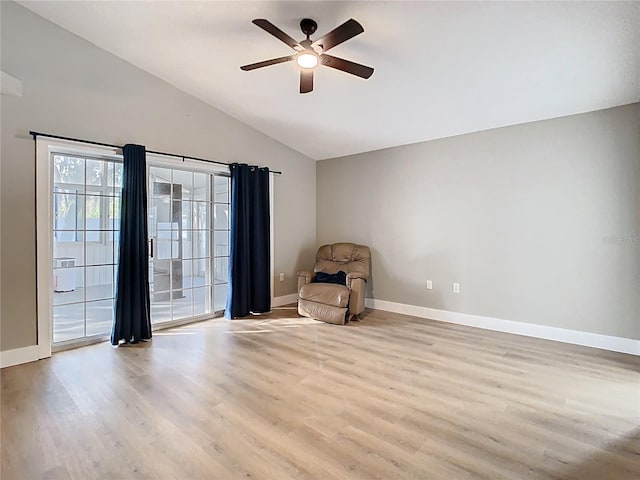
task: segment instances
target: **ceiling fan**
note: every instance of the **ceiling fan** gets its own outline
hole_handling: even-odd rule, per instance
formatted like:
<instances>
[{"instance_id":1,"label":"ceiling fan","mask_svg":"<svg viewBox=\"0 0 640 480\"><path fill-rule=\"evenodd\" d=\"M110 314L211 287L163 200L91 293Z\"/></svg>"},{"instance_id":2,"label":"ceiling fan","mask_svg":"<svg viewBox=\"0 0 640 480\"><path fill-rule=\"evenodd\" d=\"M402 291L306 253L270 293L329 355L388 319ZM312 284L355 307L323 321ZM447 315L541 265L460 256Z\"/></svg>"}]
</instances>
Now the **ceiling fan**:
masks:
<instances>
[{"instance_id":1,"label":"ceiling fan","mask_svg":"<svg viewBox=\"0 0 640 480\"><path fill-rule=\"evenodd\" d=\"M307 93L313 91L313 84L314 68L320 64L363 78L368 79L374 72L373 68L326 54L328 50L364 32L363 27L354 19L349 20L317 40L313 41L309 38L317 30L317 24L314 20L306 18L301 20L300 27L306 39L298 42L266 19L253 19L253 23L280 40L297 52L295 54L246 65L240 67L244 72L268 66L295 60L300 68L300 93Z\"/></svg>"}]
</instances>

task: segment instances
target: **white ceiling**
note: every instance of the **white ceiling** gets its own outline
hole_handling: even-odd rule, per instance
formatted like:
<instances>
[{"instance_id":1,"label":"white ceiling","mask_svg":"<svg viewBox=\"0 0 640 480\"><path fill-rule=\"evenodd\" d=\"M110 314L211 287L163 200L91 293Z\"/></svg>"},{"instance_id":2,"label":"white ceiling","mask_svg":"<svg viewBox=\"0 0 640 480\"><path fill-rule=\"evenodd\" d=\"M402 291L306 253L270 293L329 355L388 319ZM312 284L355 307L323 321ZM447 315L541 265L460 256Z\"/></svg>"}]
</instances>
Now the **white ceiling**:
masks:
<instances>
[{"instance_id":1,"label":"white ceiling","mask_svg":"<svg viewBox=\"0 0 640 480\"><path fill-rule=\"evenodd\" d=\"M362 1L298 2L276 1L254 2L46 2L20 1L27 8L314 159L323 159L632 103L640 100L640 2L366 2ZM251 23L253 18L266 18L296 39L304 38L297 25L304 16L318 21L317 38L352 17L362 24L366 32L331 50L330 54L375 67L375 73L368 81L322 66L316 73L313 93L299 95L297 67L291 62L244 73L238 66L293 53L290 48Z\"/></svg>"}]
</instances>

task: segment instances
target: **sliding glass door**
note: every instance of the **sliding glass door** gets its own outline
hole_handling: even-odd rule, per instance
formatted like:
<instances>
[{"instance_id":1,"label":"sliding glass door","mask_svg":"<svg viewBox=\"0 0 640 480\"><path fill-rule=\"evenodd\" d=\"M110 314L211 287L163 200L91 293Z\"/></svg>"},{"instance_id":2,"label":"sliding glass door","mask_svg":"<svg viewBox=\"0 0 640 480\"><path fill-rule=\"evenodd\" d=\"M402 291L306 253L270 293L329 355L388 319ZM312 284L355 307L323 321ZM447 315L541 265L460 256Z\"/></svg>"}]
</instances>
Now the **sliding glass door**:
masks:
<instances>
[{"instance_id":1,"label":"sliding glass door","mask_svg":"<svg viewBox=\"0 0 640 480\"><path fill-rule=\"evenodd\" d=\"M223 310L225 305L228 279L229 231L229 177L213 173L151 164L149 168L148 203L148 222L150 241L150 287L153 324L195 318Z\"/></svg>"},{"instance_id":2,"label":"sliding glass door","mask_svg":"<svg viewBox=\"0 0 640 480\"><path fill-rule=\"evenodd\" d=\"M52 340L55 348L109 336L113 323L119 246L120 204L122 185L122 159L53 152L50 156L52 220L51 224L52 252ZM150 246L150 289L153 324L202 318L225 309L228 282L229 232L229 199L230 181L227 175L210 171L155 164L148 159L148 226Z\"/></svg>"}]
</instances>

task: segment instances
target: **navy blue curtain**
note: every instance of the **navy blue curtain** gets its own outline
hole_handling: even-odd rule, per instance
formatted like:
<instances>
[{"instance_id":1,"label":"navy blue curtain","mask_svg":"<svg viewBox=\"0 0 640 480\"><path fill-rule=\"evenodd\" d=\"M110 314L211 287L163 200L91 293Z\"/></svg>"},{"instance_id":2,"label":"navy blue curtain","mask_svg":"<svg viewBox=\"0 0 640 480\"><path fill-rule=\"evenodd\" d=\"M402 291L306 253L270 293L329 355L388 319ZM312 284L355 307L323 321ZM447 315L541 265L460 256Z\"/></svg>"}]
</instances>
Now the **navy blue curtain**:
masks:
<instances>
[{"instance_id":1,"label":"navy blue curtain","mask_svg":"<svg viewBox=\"0 0 640 480\"><path fill-rule=\"evenodd\" d=\"M247 316L251 313L265 313L271 311L270 262L270 224L269 201L269 171L267 167L260 168L243 164L230 164L231 182L231 214L229 286L225 316L230 319Z\"/></svg>"},{"instance_id":2,"label":"navy blue curtain","mask_svg":"<svg viewBox=\"0 0 640 480\"><path fill-rule=\"evenodd\" d=\"M117 346L120 342L133 343L151 339L150 302L148 276L147 194L146 155L144 146L128 144L123 147L123 190L122 188L118 273L115 303L115 319L110 342Z\"/></svg>"}]
</instances>

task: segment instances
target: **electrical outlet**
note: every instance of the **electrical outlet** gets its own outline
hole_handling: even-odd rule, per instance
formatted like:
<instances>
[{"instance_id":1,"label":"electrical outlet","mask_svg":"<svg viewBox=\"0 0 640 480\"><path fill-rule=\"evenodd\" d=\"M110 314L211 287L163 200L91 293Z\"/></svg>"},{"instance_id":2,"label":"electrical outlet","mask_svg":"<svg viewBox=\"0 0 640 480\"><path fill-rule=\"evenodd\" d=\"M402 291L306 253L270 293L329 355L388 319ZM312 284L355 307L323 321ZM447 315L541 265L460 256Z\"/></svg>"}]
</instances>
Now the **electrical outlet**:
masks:
<instances>
[{"instance_id":1,"label":"electrical outlet","mask_svg":"<svg viewBox=\"0 0 640 480\"><path fill-rule=\"evenodd\" d=\"M280 273L279 276L279 281L282 282L285 280L285 275L284 273Z\"/></svg>"},{"instance_id":2,"label":"electrical outlet","mask_svg":"<svg viewBox=\"0 0 640 480\"><path fill-rule=\"evenodd\" d=\"M455 282L453 284L453 292L456 293L460 293L460 284Z\"/></svg>"},{"instance_id":3,"label":"electrical outlet","mask_svg":"<svg viewBox=\"0 0 640 480\"><path fill-rule=\"evenodd\" d=\"M427 280L426 283L426 289L430 289L429 290L433 289L433 285L431 280Z\"/></svg>"}]
</instances>

